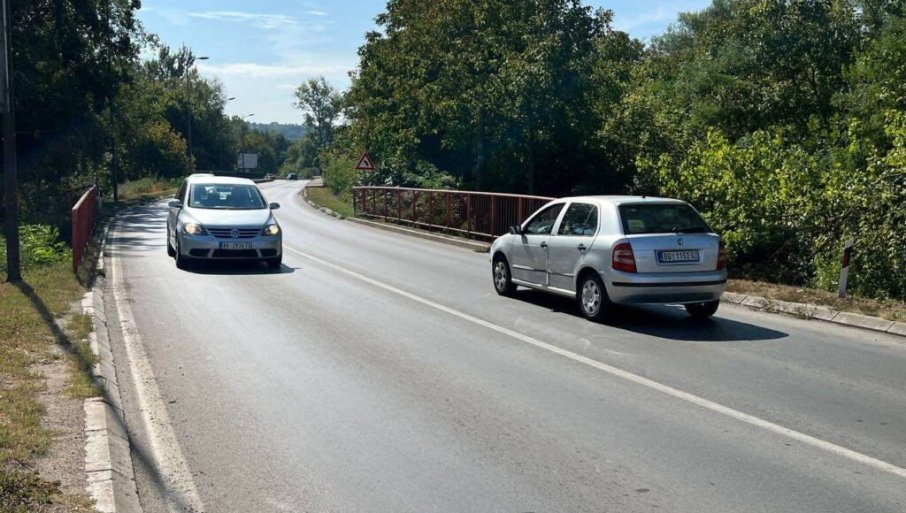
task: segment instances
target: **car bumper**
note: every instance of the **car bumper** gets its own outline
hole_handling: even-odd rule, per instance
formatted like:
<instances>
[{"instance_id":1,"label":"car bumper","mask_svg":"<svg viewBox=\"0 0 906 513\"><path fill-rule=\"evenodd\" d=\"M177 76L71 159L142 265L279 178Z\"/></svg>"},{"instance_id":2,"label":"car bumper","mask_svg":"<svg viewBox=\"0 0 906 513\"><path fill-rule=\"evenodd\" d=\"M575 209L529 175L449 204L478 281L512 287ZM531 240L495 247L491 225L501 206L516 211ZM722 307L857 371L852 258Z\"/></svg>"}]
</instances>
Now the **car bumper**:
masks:
<instances>
[{"instance_id":1,"label":"car bumper","mask_svg":"<svg viewBox=\"0 0 906 513\"><path fill-rule=\"evenodd\" d=\"M727 275L725 271L707 272L659 274L650 273L644 274L615 272L607 281L607 292L611 301L620 304L680 304L695 303L719 300L726 286Z\"/></svg>"},{"instance_id":2,"label":"car bumper","mask_svg":"<svg viewBox=\"0 0 906 513\"><path fill-rule=\"evenodd\" d=\"M236 239L218 238L211 236L193 236L182 234L180 238L179 245L181 256L194 259L225 260L262 260L280 257L282 253L282 236L261 236L244 239ZM237 243L251 246L243 249L227 249L224 245L235 244Z\"/></svg>"}]
</instances>

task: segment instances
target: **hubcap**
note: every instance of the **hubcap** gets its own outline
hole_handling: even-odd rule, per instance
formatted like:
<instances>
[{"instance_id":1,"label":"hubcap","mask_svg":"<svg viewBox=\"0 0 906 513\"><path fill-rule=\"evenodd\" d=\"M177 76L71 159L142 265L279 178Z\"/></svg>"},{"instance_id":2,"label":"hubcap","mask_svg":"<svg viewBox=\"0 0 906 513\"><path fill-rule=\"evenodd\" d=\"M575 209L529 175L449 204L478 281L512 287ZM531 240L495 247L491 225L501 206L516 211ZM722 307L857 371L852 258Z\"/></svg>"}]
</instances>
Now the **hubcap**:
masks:
<instances>
[{"instance_id":1,"label":"hubcap","mask_svg":"<svg viewBox=\"0 0 906 513\"><path fill-rule=\"evenodd\" d=\"M582 306L585 312L589 315L593 315L597 313L601 303L601 295L600 290L596 282L592 280L587 280L583 286L582 293Z\"/></svg>"},{"instance_id":2,"label":"hubcap","mask_svg":"<svg viewBox=\"0 0 906 513\"><path fill-rule=\"evenodd\" d=\"M494 279L496 288L501 291L505 289L507 284L508 278L508 273L506 264L502 261L498 261L495 265L494 270Z\"/></svg>"}]
</instances>

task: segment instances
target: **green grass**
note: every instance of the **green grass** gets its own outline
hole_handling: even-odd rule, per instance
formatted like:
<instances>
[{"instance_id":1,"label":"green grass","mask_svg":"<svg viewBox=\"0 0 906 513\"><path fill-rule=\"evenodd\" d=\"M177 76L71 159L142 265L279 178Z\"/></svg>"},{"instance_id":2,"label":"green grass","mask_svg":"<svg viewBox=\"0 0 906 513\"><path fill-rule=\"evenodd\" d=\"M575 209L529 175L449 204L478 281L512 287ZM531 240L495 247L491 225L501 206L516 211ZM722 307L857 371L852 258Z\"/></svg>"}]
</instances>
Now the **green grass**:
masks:
<instances>
[{"instance_id":1,"label":"green grass","mask_svg":"<svg viewBox=\"0 0 906 513\"><path fill-rule=\"evenodd\" d=\"M344 217L354 217L355 213L352 204L351 195L339 197L335 195L326 187L311 187L306 189L308 198L317 205L331 209Z\"/></svg>"},{"instance_id":2,"label":"green grass","mask_svg":"<svg viewBox=\"0 0 906 513\"><path fill-rule=\"evenodd\" d=\"M174 194L178 188L179 180L169 180L149 178L143 178L138 180L128 181L119 185L119 199L125 202L140 201Z\"/></svg>"},{"instance_id":3,"label":"green grass","mask_svg":"<svg viewBox=\"0 0 906 513\"><path fill-rule=\"evenodd\" d=\"M70 261L62 261L48 266L23 272L23 282L18 284L0 283L0 370L0 512L67 511L92 511L82 497L66 497L59 491L58 485L41 480L33 468L36 459L46 454L52 440L52 433L40 425L46 410L36 397L45 387L43 377L32 369L32 365L58 358L53 349L56 344L64 349L75 370L69 393L79 398L97 394L86 373L94 359L83 345L91 328L86 316L75 315L64 331L54 322L69 313L72 304L83 296L84 289L72 271Z\"/></svg>"}]
</instances>

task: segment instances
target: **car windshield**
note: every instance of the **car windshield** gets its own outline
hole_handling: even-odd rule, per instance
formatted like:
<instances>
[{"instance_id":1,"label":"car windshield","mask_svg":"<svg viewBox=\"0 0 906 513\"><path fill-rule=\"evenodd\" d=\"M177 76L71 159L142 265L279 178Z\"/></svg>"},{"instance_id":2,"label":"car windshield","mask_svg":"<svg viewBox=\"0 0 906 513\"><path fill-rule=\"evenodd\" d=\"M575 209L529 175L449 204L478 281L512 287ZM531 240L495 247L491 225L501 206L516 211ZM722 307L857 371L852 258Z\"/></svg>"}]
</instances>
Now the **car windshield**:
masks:
<instances>
[{"instance_id":1,"label":"car windshield","mask_svg":"<svg viewBox=\"0 0 906 513\"><path fill-rule=\"evenodd\" d=\"M702 233L711 232L712 230L696 211L688 205L680 203L664 204L647 203L643 204L628 204L620 205L619 209L624 235L638 234L671 233Z\"/></svg>"},{"instance_id":2,"label":"car windshield","mask_svg":"<svg viewBox=\"0 0 906 513\"><path fill-rule=\"evenodd\" d=\"M193 184L190 190L189 206L193 208L212 209L244 210L255 209L264 209L266 205L259 191L255 186L242 184Z\"/></svg>"}]
</instances>

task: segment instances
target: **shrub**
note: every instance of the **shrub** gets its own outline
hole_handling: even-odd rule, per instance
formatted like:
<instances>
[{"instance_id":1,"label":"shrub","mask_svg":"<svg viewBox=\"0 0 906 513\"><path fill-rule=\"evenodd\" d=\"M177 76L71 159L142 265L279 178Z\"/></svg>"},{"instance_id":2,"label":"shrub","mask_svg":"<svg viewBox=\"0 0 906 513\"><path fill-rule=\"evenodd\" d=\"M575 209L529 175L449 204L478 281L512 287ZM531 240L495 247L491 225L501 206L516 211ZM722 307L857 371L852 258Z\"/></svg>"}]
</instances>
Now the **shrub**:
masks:
<instances>
[{"instance_id":1,"label":"shrub","mask_svg":"<svg viewBox=\"0 0 906 513\"><path fill-rule=\"evenodd\" d=\"M20 258L23 269L36 269L57 263L71 258L71 252L64 242L60 242L59 229L46 225L23 225L19 227L20 247ZM5 275L7 254L5 239L0 236L0 267Z\"/></svg>"}]
</instances>

